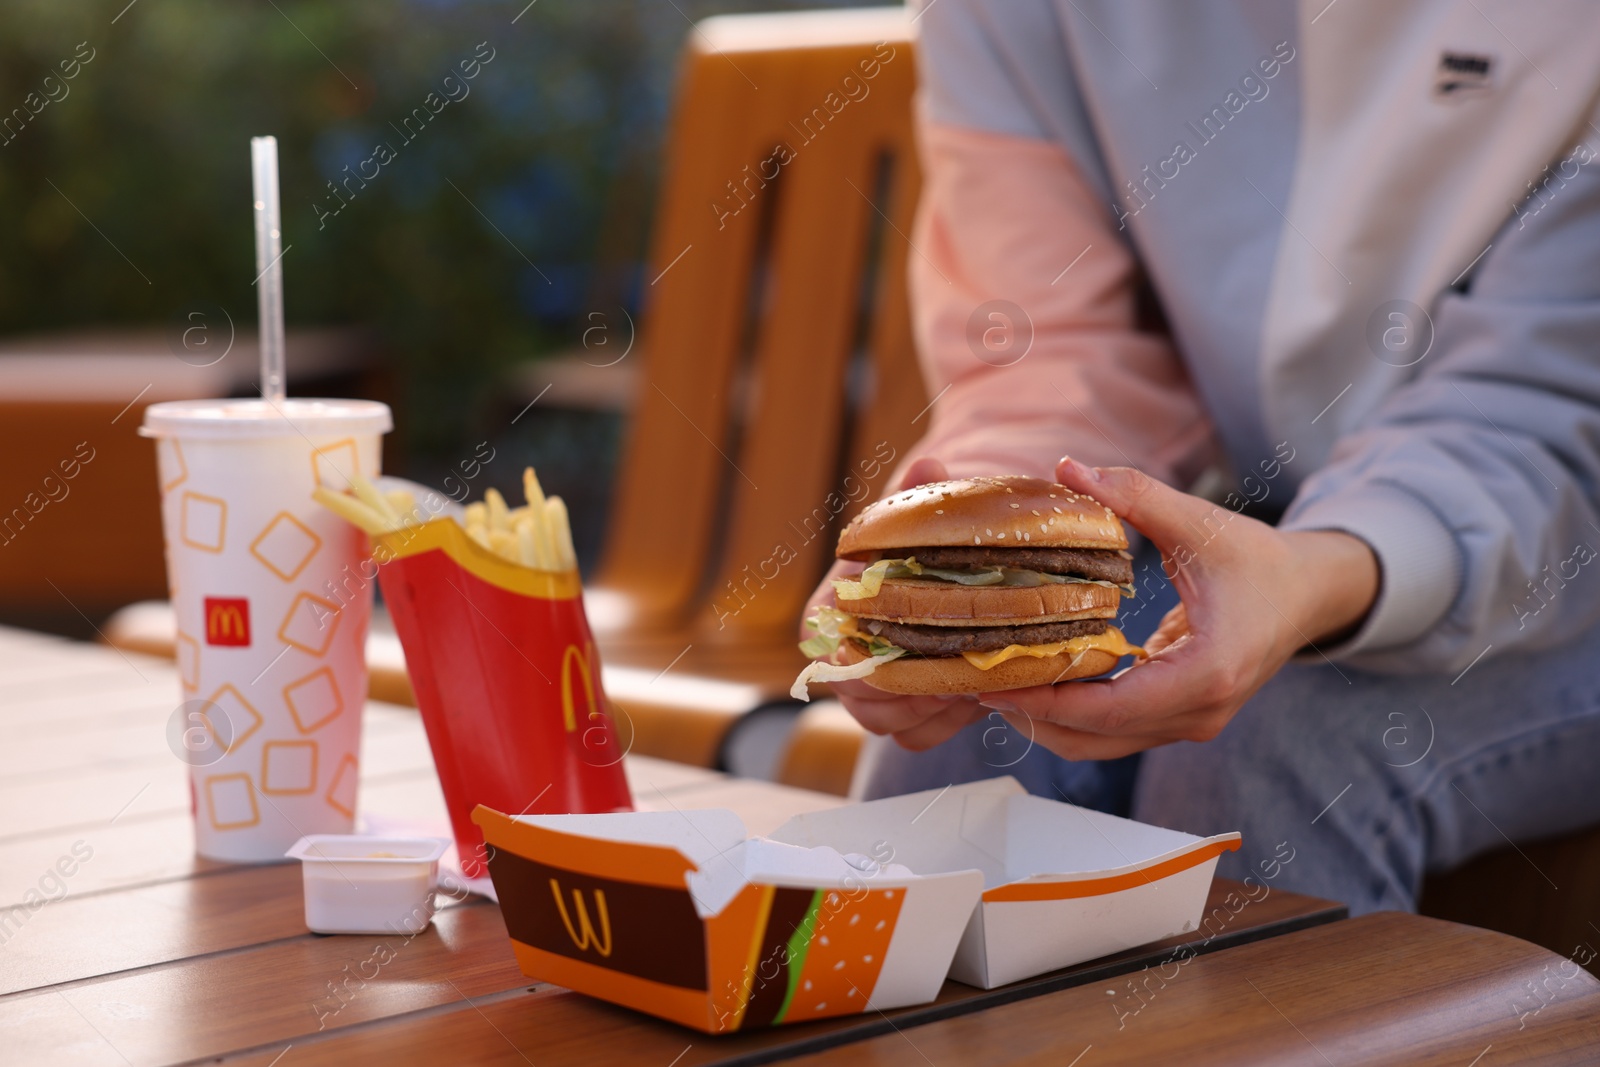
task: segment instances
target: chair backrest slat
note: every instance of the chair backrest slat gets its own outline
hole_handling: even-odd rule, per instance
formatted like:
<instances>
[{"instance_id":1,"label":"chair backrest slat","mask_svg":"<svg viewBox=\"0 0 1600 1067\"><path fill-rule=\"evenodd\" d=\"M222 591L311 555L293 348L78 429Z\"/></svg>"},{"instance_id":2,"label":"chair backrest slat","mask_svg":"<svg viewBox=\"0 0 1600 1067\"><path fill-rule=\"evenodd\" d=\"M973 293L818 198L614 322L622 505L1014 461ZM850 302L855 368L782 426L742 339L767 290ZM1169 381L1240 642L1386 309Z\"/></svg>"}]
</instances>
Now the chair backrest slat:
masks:
<instances>
[{"instance_id":1,"label":"chair backrest slat","mask_svg":"<svg viewBox=\"0 0 1600 1067\"><path fill-rule=\"evenodd\" d=\"M915 75L909 20L902 8L776 16L735 16L709 20L690 38L656 230L642 348L647 370L624 461L601 584L627 592L649 619L663 626L692 623L709 638L740 642L793 632L796 614L831 554L837 527L881 488L891 462L921 431L911 420L927 401L915 369L905 294L905 259L918 182L909 116ZM851 388L853 367L865 361L868 389Z\"/></svg>"}]
</instances>

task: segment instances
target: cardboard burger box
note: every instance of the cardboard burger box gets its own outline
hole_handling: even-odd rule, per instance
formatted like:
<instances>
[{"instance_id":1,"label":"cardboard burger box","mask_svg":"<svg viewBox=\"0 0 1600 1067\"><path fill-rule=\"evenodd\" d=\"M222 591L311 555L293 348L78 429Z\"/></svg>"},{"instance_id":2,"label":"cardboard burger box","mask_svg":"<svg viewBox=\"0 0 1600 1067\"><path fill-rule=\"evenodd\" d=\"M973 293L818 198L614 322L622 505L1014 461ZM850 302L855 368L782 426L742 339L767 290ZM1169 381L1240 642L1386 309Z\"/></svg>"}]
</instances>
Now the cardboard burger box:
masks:
<instances>
[{"instance_id":1,"label":"cardboard burger box","mask_svg":"<svg viewBox=\"0 0 1600 1067\"><path fill-rule=\"evenodd\" d=\"M489 846L488 864L519 964L526 975L715 1033L926 1003L935 998L946 976L987 989L1197 928L1219 854L1240 846L1237 833L1203 839L1029 795L1009 777L799 815L766 838L749 838L736 814L723 810L511 817L480 805L473 814Z\"/></svg>"},{"instance_id":2,"label":"cardboard burger box","mask_svg":"<svg viewBox=\"0 0 1600 1067\"><path fill-rule=\"evenodd\" d=\"M922 1003L936 997L982 888L982 876L973 869L918 876L865 855L845 857L828 848L804 848L748 837L739 817L725 810L510 817L481 805L473 813L488 845L488 865L518 961L525 974L714 1034Z\"/></svg>"},{"instance_id":3,"label":"cardboard burger box","mask_svg":"<svg viewBox=\"0 0 1600 1067\"><path fill-rule=\"evenodd\" d=\"M797 816L771 835L775 841L804 846L826 844L842 852L875 847L878 855L923 874L972 869L982 872L984 889L962 935L949 975L958 981L988 989L1197 929L1219 856L1241 846L1237 832L1202 838L1027 794L1015 778L1005 777Z\"/></svg>"}]
</instances>

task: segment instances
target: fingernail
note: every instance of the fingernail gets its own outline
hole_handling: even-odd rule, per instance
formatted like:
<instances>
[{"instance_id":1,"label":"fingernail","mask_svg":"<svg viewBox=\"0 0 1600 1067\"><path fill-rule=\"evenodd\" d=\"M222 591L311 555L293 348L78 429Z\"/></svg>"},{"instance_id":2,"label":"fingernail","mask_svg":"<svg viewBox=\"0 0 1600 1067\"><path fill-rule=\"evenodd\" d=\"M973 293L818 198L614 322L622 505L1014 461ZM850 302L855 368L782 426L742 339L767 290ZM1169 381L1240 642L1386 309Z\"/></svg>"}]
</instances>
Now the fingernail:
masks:
<instances>
[{"instance_id":1,"label":"fingernail","mask_svg":"<svg viewBox=\"0 0 1600 1067\"><path fill-rule=\"evenodd\" d=\"M1088 465L1070 456L1064 456L1061 462L1070 464L1077 474L1088 480L1097 482L1101 480L1099 469Z\"/></svg>"},{"instance_id":2,"label":"fingernail","mask_svg":"<svg viewBox=\"0 0 1600 1067\"><path fill-rule=\"evenodd\" d=\"M1002 713L1017 713L1021 710L1017 705L1007 700L997 698L979 699L980 706Z\"/></svg>"}]
</instances>

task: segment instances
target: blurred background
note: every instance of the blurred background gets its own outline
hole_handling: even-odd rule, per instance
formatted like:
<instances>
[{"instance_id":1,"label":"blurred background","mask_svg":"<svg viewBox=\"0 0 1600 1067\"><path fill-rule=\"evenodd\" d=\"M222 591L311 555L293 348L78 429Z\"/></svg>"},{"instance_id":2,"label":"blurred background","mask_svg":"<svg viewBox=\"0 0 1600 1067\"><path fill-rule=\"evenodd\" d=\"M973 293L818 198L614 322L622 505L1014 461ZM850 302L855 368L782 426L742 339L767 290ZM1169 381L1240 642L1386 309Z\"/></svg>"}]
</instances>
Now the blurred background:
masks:
<instances>
[{"instance_id":1,"label":"blurred background","mask_svg":"<svg viewBox=\"0 0 1600 1067\"><path fill-rule=\"evenodd\" d=\"M26 510L0 537L0 622L88 637L117 605L164 594L153 450L134 433L146 403L182 397L257 393L248 137L275 133L280 146L291 395L369 395L395 406L397 429L386 445L386 469L436 486L461 460L491 447L499 458L473 495L535 463L550 490L568 497L585 570L597 551L636 372L630 362L662 145L680 53L693 21L719 12L850 6L833 0L371 0L9 0L0 10L0 386L0 518ZM106 562L85 564L67 589L40 562L74 542ZM70 483L42 481L82 444L95 456ZM51 508L62 491L105 502L103 507Z\"/></svg>"}]
</instances>

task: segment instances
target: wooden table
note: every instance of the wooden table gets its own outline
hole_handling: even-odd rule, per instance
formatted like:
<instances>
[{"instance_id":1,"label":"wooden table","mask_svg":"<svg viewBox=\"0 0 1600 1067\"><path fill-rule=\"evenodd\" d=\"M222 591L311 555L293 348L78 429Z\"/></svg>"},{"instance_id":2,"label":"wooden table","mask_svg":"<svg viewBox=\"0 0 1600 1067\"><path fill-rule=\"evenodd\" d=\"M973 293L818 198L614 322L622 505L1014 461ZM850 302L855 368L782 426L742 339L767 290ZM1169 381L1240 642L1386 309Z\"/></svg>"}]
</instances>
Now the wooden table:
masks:
<instances>
[{"instance_id":1,"label":"wooden table","mask_svg":"<svg viewBox=\"0 0 1600 1067\"><path fill-rule=\"evenodd\" d=\"M168 751L164 725L179 701L170 663L0 629L0 905L0 1063L304 1065L360 1062L572 1065L622 1063L659 1067L773 1062L871 1064L1082 1064L1157 1062L1176 1052L1190 1063L1580 1063L1600 1058L1600 983L1529 943L1467 927L1392 913L1341 922L1338 906L1279 890L1245 908L1191 960L1159 966L1179 939L987 994L950 982L934 1005L715 1039L527 979L516 968L497 907L475 900L445 908L431 930L413 938L317 937L304 929L297 866L240 867L193 857L185 767ZM419 722L412 711L374 703L367 707L361 802L365 812L418 820L438 819L444 811ZM641 806L731 807L758 833L794 814L837 803L837 798L722 776L661 761L630 759L628 773ZM380 941L394 958L378 968L369 962Z\"/></svg>"}]
</instances>

